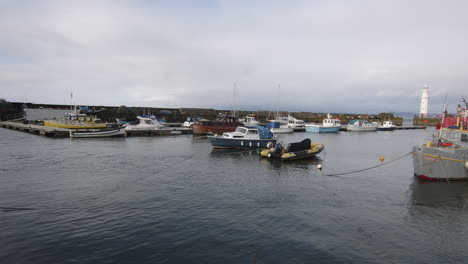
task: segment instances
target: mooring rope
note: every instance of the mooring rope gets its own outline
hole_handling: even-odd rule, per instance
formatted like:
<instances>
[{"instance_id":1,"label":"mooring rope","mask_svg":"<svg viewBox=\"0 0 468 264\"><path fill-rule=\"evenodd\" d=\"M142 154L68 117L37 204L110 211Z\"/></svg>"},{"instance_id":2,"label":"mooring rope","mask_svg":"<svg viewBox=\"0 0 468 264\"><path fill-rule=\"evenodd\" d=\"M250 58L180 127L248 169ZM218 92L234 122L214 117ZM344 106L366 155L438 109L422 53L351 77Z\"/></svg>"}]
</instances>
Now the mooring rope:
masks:
<instances>
[{"instance_id":1,"label":"mooring rope","mask_svg":"<svg viewBox=\"0 0 468 264\"><path fill-rule=\"evenodd\" d=\"M354 171L346 172L331 174L327 174L324 176L337 176L351 174L360 172L365 171L379 167L389 164L398 160L413 153L414 152L410 152L388 162L384 163L374 166L367 168L362 169Z\"/></svg>"}]
</instances>

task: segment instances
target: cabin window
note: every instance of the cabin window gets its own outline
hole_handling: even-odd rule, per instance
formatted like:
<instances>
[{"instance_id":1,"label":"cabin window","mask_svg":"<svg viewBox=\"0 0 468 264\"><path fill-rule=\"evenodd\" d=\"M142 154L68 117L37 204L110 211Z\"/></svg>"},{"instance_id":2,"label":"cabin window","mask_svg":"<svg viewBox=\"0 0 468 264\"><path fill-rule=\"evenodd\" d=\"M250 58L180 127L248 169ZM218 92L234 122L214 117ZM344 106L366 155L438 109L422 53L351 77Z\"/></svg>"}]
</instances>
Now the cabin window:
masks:
<instances>
[{"instance_id":1,"label":"cabin window","mask_svg":"<svg viewBox=\"0 0 468 264\"><path fill-rule=\"evenodd\" d=\"M88 119L88 122L92 122L92 118L90 116Z\"/></svg>"},{"instance_id":2,"label":"cabin window","mask_svg":"<svg viewBox=\"0 0 468 264\"><path fill-rule=\"evenodd\" d=\"M466 142L464 143L468 142L468 135L466 134L461 134L461 142Z\"/></svg>"},{"instance_id":3,"label":"cabin window","mask_svg":"<svg viewBox=\"0 0 468 264\"><path fill-rule=\"evenodd\" d=\"M152 124L151 120L144 120L146 124L151 125Z\"/></svg>"},{"instance_id":4,"label":"cabin window","mask_svg":"<svg viewBox=\"0 0 468 264\"><path fill-rule=\"evenodd\" d=\"M252 134L258 134L258 130L249 130L249 133Z\"/></svg>"},{"instance_id":5,"label":"cabin window","mask_svg":"<svg viewBox=\"0 0 468 264\"><path fill-rule=\"evenodd\" d=\"M245 134L247 131L248 130L244 128L240 128L240 127L236 129L235 132L239 132Z\"/></svg>"}]
</instances>

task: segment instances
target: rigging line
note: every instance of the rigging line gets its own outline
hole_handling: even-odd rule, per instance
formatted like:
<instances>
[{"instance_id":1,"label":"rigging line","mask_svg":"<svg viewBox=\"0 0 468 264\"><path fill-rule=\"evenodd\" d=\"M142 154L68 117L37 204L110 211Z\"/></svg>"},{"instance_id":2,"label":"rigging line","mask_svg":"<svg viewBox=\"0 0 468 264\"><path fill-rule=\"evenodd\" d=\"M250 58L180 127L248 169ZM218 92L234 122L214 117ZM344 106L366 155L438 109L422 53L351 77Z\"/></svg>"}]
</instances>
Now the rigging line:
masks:
<instances>
[{"instance_id":1,"label":"rigging line","mask_svg":"<svg viewBox=\"0 0 468 264\"><path fill-rule=\"evenodd\" d=\"M404 155L397 158L388 162L374 166L367 168L362 169L354 171L346 172L331 174L327 174L324 176L335 176L351 174L368 170L372 169L389 164L400 159L413 153L414 152L409 152Z\"/></svg>"}]
</instances>

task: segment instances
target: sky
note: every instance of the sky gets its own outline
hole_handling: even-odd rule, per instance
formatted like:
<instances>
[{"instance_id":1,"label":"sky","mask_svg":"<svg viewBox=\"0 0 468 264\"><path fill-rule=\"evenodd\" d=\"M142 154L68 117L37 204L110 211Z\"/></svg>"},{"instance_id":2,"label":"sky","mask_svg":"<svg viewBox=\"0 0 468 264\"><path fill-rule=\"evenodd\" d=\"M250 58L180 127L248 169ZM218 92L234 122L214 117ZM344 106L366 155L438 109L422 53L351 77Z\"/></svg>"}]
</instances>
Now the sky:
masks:
<instances>
[{"instance_id":1,"label":"sky","mask_svg":"<svg viewBox=\"0 0 468 264\"><path fill-rule=\"evenodd\" d=\"M288 111L368 113L395 112L418 112L422 87L427 84L430 91L429 113L440 113L445 100L454 110L462 95L467 96L468 70L468 1L398 0L336 1L332 0L284 1L208 1L130 1L115 0L71 1L0 0L0 97L12 101L26 101L36 103L69 104L73 92L73 102L79 105L116 105L175 108L190 107L225 109L266 110L278 109Z\"/></svg>"}]
</instances>

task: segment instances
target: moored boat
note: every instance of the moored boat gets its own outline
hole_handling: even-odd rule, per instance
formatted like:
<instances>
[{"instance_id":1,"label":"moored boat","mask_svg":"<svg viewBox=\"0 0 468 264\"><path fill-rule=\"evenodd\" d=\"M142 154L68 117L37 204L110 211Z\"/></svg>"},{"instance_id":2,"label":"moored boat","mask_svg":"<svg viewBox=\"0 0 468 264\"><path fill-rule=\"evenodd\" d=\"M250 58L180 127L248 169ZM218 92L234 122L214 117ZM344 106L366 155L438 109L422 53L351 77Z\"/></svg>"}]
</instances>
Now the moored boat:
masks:
<instances>
[{"instance_id":1,"label":"moored boat","mask_svg":"<svg viewBox=\"0 0 468 264\"><path fill-rule=\"evenodd\" d=\"M388 120L386 121L384 121L384 123L380 125L378 125L377 130L380 131L392 131L396 129L396 127L392 121Z\"/></svg>"},{"instance_id":2,"label":"moored boat","mask_svg":"<svg viewBox=\"0 0 468 264\"><path fill-rule=\"evenodd\" d=\"M465 113L465 116L459 118L464 121L459 123L461 125L454 128L440 128L438 136L434 137L425 144L420 146L414 146L412 151L413 157L414 172L415 176L425 180L468 180L468 138L467 117Z\"/></svg>"},{"instance_id":3,"label":"moored boat","mask_svg":"<svg viewBox=\"0 0 468 264\"><path fill-rule=\"evenodd\" d=\"M244 126L259 126L260 124L261 123L257 121L254 116L246 116L246 117L242 119L238 119L240 120L238 121L244 124Z\"/></svg>"},{"instance_id":4,"label":"moored boat","mask_svg":"<svg viewBox=\"0 0 468 264\"><path fill-rule=\"evenodd\" d=\"M66 113L62 119L56 120L55 119L51 120L44 120L44 126L53 127L73 129L98 129L107 128L107 123L100 122L100 119L96 118L96 116L89 116L85 114L78 113L78 111L74 111L73 113Z\"/></svg>"},{"instance_id":5,"label":"moored boat","mask_svg":"<svg viewBox=\"0 0 468 264\"><path fill-rule=\"evenodd\" d=\"M324 149L324 145L320 143L311 143L311 139L307 138L300 142L292 143L288 144L287 149L281 144L271 145L266 149L265 149L260 152L260 156L263 157L280 159L284 161L302 159L314 157L318 154Z\"/></svg>"},{"instance_id":6,"label":"moored boat","mask_svg":"<svg viewBox=\"0 0 468 264\"><path fill-rule=\"evenodd\" d=\"M290 126L287 123L275 120L270 120L267 124L267 128L274 134L286 133L290 133L294 132L294 129Z\"/></svg>"},{"instance_id":7,"label":"moored boat","mask_svg":"<svg viewBox=\"0 0 468 264\"><path fill-rule=\"evenodd\" d=\"M182 127L191 128L192 128L194 124L198 121L202 120L202 118L197 116L189 116L191 117L187 117L186 121L182 124Z\"/></svg>"},{"instance_id":8,"label":"moored boat","mask_svg":"<svg viewBox=\"0 0 468 264\"><path fill-rule=\"evenodd\" d=\"M70 138L88 138L109 137L113 137L124 136L126 135L125 128L121 127L121 128L104 129L94 130L84 130L86 131L78 130L70 130Z\"/></svg>"},{"instance_id":9,"label":"moored boat","mask_svg":"<svg viewBox=\"0 0 468 264\"><path fill-rule=\"evenodd\" d=\"M341 127L341 123L340 119L334 118L332 118L330 114L328 114L326 119L324 119L321 125L319 124L309 124L305 125L305 129L307 132L322 133L337 133Z\"/></svg>"},{"instance_id":10,"label":"moored boat","mask_svg":"<svg viewBox=\"0 0 468 264\"><path fill-rule=\"evenodd\" d=\"M237 127L234 132L226 132L221 135L209 136L208 138L214 148L239 148L252 149L265 148L269 143L275 145L276 143L276 139L271 132L267 128L259 126L249 126L245 127Z\"/></svg>"},{"instance_id":11,"label":"moored boat","mask_svg":"<svg viewBox=\"0 0 468 264\"><path fill-rule=\"evenodd\" d=\"M372 132L377 130L377 124L375 123L370 123L366 120L358 119L354 119L349 122L347 126L347 131L360 132Z\"/></svg>"},{"instance_id":12,"label":"moored boat","mask_svg":"<svg viewBox=\"0 0 468 264\"><path fill-rule=\"evenodd\" d=\"M159 122L156 118L155 116L149 115L145 115L143 116L137 116L137 118L139 122L136 124L130 124L126 125L125 129L128 131L143 131L148 130L146 131L160 129L164 127L164 125Z\"/></svg>"},{"instance_id":13,"label":"moored boat","mask_svg":"<svg viewBox=\"0 0 468 264\"><path fill-rule=\"evenodd\" d=\"M279 117L280 122L288 124L287 125L287 126L293 128L293 131L304 131L305 129L305 122L290 115L286 116L288 117Z\"/></svg>"},{"instance_id":14,"label":"moored boat","mask_svg":"<svg viewBox=\"0 0 468 264\"><path fill-rule=\"evenodd\" d=\"M197 122L193 125L193 134L222 134L222 133L235 131L237 127L244 125L240 122L239 122L237 117L225 115L221 115L215 120L201 120Z\"/></svg>"}]
</instances>

